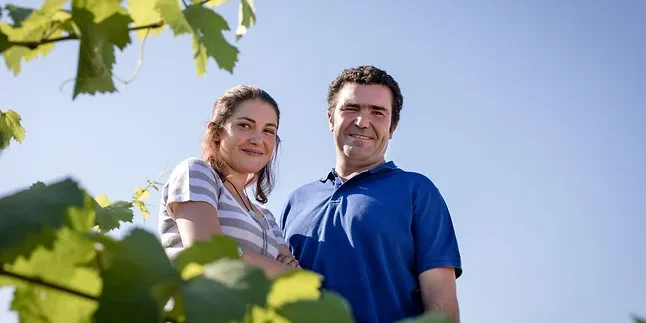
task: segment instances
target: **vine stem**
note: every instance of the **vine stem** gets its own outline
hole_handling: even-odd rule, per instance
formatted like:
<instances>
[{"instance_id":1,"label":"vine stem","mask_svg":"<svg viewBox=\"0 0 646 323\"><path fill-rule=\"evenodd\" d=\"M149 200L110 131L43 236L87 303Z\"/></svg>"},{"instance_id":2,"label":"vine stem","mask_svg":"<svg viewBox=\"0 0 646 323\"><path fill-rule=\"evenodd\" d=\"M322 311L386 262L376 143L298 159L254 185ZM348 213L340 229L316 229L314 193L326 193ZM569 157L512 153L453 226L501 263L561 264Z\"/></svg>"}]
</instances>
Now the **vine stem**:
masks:
<instances>
[{"instance_id":1,"label":"vine stem","mask_svg":"<svg viewBox=\"0 0 646 323\"><path fill-rule=\"evenodd\" d=\"M38 41L9 41L9 46L17 46L26 47L33 50L42 45L69 40L79 40L79 35L77 34L67 35L67 36L51 38L44 38ZM151 29L163 27L165 22L163 20L157 22L145 25L140 26L132 27L127 30L131 31L135 31L145 29ZM198 3L192 5L204 5L211 0L203 0Z\"/></svg>"},{"instance_id":2,"label":"vine stem","mask_svg":"<svg viewBox=\"0 0 646 323\"><path fill-rule=\"evenodd\" d=\"M0 275L2 275L18 279L22 281L32 283L41 286L56 290L61 291L81 297L89 300L98 301L97 297L62 286L52 283L41 280L43 279L38 278L23 276L19 274L8 271L7 272L4 268L0 268Z\"/></svg>"}]
</instances>

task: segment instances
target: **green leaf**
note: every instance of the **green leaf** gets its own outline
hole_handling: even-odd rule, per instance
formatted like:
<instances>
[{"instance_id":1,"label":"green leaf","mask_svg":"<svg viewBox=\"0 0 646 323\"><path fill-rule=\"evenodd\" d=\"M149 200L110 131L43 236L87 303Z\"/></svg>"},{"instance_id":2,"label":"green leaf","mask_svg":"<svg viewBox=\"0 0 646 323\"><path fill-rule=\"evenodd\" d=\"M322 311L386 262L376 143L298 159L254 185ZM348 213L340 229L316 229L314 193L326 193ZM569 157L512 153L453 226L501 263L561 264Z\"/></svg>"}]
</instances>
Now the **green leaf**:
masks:
<instances>
[{"instance_id":1,"label":"green leaf","mask_svg":"<svg viewBox=\"0 0 646 323\"><path fill-rule=\"evenodd\" d=\"M405 319L396 322L398 323L453 323L453 321L449 319L447 315L437 312L430 313L426 313L421 315L417 317Z\"/></svg>"},{"instance_id":2,"label":"green leaf","mask_svg":"<svg viewBox=\"0 0 646 323\"><path fill-rule=\"evenodd\" d=\"M24 13L17 13L17 18L20 22L20 26L15 26L15 28L5 24L0 27L3 33L7 35L10 41L33 42L39 42L46 36L46 38L54 38L63 36L62 30L59 25L53 22L65 18L67 14L59 10L68 0L45 0L43 4L39 9L31 11L26 18L23 17ZM22 60L29 61L41 55L45 56L51 52L55 43L49 43L41 45L34 49L21 46L13 46L5 50L3 53L7 67L16 75L20 73Z\"/></svg>"},{"instance_id":3,"label":"green leaf","mask_svg":"<svg viewBox=\"0 0 646 323\"><path fill-rule=\"evenodd\" d=\"M149 217L150 215L150 214L145 203L139 200L133 200L133 203L141 213L144 218L144 219Z\"/></svg>"},{"instance_id":4,"label":"green leaf","mask_svg":"<svg viewBox=\"0 0 646 323\"><path fill-rule=\"evenodd\" d=\"M221 235L213 235L210 241L199 241L187 248L181 251L174 260L174 264L178 271L178 272L182 273L189 264L205 265L220 259L226 258L235 259L239 258L237 248L238 244L235 240L227 236Z\"/></svg>"},{"instance_id":5,"label":"green leaf","mask_svg":"<svg viewBox=\"0 0 646 323\"><path fill-rule=\"evenodd\" d=\"M246 314L251 305L265 306L267 294L269 290L269 282L260 269L249 266L239 260L221 259L204 267L204 275L193 278L182 287L183 304L188 322L228 322L241 320Z\"/></svg>"},{"instance_id":6,"label":"green leaf","mask_svg":"<svg viewBox=\"0 0 646 323\"><path fill-rule=\"evenodd\" d=\"M253 0L240 0L240 5L238 17L238 26L236 32L236 39L238 40L246 33L248 29L255 25L256 18L255 15L255 8Z\"/></svg>"},{"instance_id":7,"label":"green leaf","mask_svg":"<svg viewBox=\"0 0 646 323\"><path fill-rule=\"evenodd\" d=\"M633 316L633 318L635 322L636 323L646 323L646 320L642 318L635 316Z\"/></svg>"},{"instance_id":8,"label":"green leaf","mask_svg":"<svg viewBox=\"0 0 646 323\"><path fill-rule=\"evenodd\" d=\"M133 218L132 203L124 201L117 201L104 206L98 205L96 213L96 223L98 226L100 231L106 233L120 227L122 221L123 222L132 223Z\"/></svg>"},{"instance_id":9,"label":"green leaf","mask_svg":"<svg viewBox=\"0 0 646 323\"><path fill-rule=\"evenodd\" d=\"M153 24L163 20L156 5L158 1L156 0L129 0L127 7L135 27ZM151 33L160 34L164 27L162 24L162 27L153 29L147 29L137 30L136 33L139 39L143 39L147 34Z\"/></svg>"},{"instance_id":10,"label":"green leaf","mask_svg":"<svg viewBox=\"0 0 646 323\"><path fill-rule=\"evenodd\" d=\"M9 145L11 140L12 139L21 144L25 135L25 131L21 124L21 118L19 114L14 111L10 110L3 112L0 109L0 150L6 149Z\"/></svg>"},{"instance_id":11,"label":"green leaf","mask_svg":"<svg viewBox=\"0 0 646 323\"><path fill-rule=\"evenodd\" d=\"M42 281L48 284L64 288L84 294L89 297L81 297L59 289L48 287L7 276L0 276L0 285L12 285L16 287L11 309L17 311L21 322L50 322L54 323L73 322L88 322L97 307L97 303L92 298L98 297L101 287L100 278L95 268L90 268L79 265L95 258L95 253L92 241L68 228L64 227L57 232L57 238L52 251L40 246L36 249L29 260L21 256L14 265L5 265L1 270L20 276Z\"/></svg>"},{"instance_id":12,"label":"green leaf","mask_svg":"<svg viewBox=\"0 0 646 323\"><path fill-rule=\"evenodd\" d=\"M224 3L225 2L230 2L230 0L213 0L207 1L207 2L202 4L203 0L191 0L191 3L194 4L201 4L208 7L216 7Z\"/></svg>"},{"instance_id":13,"label":"green leaf","mask_svg":"<svg viewBox=\"0 0 646 323\"><path fill-rule=\"evenodd\" d=\"M41 245L47 249L51 249L55 238L55 230L67 224L74 227L79 218L91 218L88 214L91 209L87 203L86 195L73 180L68 179L51 185L37 185L7 197L0 199L0 262L11 263L20 255L28 257L37 246Z\"/></svg>"},{"instance_id":14,"label":"green leaf","mask_svg":"<svg viewBox=\"0 0 646 323\"><path fill-rule=\"evenodd\" d=\"M103 290L99 300L99 306L94 317L97 323L108 322L160 322L163 314L163 307L171 296L178 291L181 280L179 276L172 266L159 241L153 234L141 229L133 229L123 241L115 241L106 236L95 236L95 239L103 245L104 249L100 257L103 269L101 276L103 280Z\"/></svg>"},{"instance_id":15,"label":"green leaf","mask_svg":"<svg viewBox=\"0 0 646 323\"><path fill-rule=\"evenodd\" d=\"M212 10L201 6L190 6L184 10L184 14L193 31L193 49L195 53L195 60L198 76L202 75L206 72L206 68L208 57L212 57L221 68L232 73L237 59L238 49L227 42L222 32L229 29L227 22L219 15Z\"/></svg>"},{"instance_id":16,"label":"green leaf","mask_svg":"<svg viewBox=\"0 0 646 323\"><path fill-rule=\"evenodd\" d=\"M327 291L322 291L322 297L318 300L302 300L284 305L276 310L278 314L292 322L305 322L318 323L331 322L340 323L347 322L349 323L354 322L349 305L342 297L335 293ZM325 313L324 315L316 314L318 313Z\"/></svg>"},{"instance_id":17,"label":"green leaf","mask_svg":"<svg viewBox=\"0 0 646 323\"><path fill-rule=\"evenodd\" d=\"M320 288L321 286L322 276L311 271L303 270L293 270L276 278L272 283L271 291L268 296L268 304L274 308L278 308L286 304L295 302L301 300L318 300L321 296Z\"/></svg>"},{"instance_id":18,"label":"green leaf","mask_svg":"<svg viewBox=\"0 0 646 323\"><path fill-rule=\"evenodd\" d=\"M12 46L9 44L9 40L7 35L2 31L2 27L0 25L0 54L4 52L6 50Z\"/></svg>"},{"instance_id":19,"label":"green leaf","mask_svg":"<svg viewBox=\"0 0 646 323\"><path fill-rule=\"evenodd\" d=\"M128 25L131 21L130 17L124 13L118 0L72 0L72 19L81 32L78 67L74 90L73 99L82 93L94 94L98 92L107 93L116 91L112 77L112 70L115 62L114 45L123 50L130 42Z\"/></svg>"},{"instance_id":20,"label":"green leaf","mask_svg":"<svg viewBox=\"0 0 646 323\"><path fill-rule=\"evenodd\" d=\"M182 12L179 4L179 0L157 0L156 8L160 13L162 18L169 26L175 36L191 32L191 27L187 21L187 18L185 18L185 13Z\"/></svg>"},{"instance_id":21,"label":"green leaf","mask_svg":"<svg viewBox=\"0 0 646 323\"><path fill-rule=\"evenodd\" d=\"M21 26L23 21L34 11L30 8L20 7L13 5L8 5L5 7L9 14L13 22L12 26L15 27L19 27Z\"/></svg>"}]
</instances>

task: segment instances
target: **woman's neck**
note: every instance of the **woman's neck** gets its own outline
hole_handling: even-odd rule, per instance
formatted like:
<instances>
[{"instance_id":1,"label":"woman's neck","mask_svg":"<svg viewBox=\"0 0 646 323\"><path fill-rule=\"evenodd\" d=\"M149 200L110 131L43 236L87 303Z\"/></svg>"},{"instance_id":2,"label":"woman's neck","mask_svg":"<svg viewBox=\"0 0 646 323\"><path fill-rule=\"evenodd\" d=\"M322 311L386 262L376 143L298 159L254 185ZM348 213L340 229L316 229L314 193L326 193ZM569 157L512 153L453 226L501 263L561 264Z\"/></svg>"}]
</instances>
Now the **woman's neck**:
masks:
<instances>
[{"instance_id":1,"label":"woman's neck","mask_svg":"<svg viewBox=\"0 0 646 323\"><path fill-rule=\"evenodd\" d=\"M247 174L243 174L230 172L230 173L225 176L224 179L227 183L228 181L230 185L232 185L235 190L240 194L244 194L245 185L248 177Z\"/></svg>"}]
</instances>

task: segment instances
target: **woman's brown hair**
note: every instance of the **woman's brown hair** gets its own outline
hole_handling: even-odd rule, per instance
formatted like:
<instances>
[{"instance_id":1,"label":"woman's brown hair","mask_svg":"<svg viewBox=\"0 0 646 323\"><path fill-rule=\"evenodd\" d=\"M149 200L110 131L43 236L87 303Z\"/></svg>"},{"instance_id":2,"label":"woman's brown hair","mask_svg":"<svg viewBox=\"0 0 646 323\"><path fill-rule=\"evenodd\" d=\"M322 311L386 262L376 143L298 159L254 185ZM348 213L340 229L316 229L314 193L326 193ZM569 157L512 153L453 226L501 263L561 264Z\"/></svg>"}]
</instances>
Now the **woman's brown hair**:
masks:
<instances>
[{"instance_id":1,"label":"woman's brown hair","mask_svg":"<svg viewBox=\"0 0 646 323\"><path fill-rule=\"evenodd\" d=\"M222 177L226 176L226 165L220 158L218 153L219 143L215 138L217 133L222 130L225 123L231 116L242 102L249 100L258 99L271 105L274 109L276 113L278 122L280 119L280 112L277 102L266 92L258 87L247 85L239 85L229 89L218 98L214 105L210 121L207 126L202 145L202 158L213 167L216 172ZM280 140L276 135L276 144L269 161L264 167L245 183L245 187L255 181L256 185L254 192L256 200L263 204L267 202L267 197L274 187L275 174L272 170L275 162Z\"/></svg>"}]
</instances>

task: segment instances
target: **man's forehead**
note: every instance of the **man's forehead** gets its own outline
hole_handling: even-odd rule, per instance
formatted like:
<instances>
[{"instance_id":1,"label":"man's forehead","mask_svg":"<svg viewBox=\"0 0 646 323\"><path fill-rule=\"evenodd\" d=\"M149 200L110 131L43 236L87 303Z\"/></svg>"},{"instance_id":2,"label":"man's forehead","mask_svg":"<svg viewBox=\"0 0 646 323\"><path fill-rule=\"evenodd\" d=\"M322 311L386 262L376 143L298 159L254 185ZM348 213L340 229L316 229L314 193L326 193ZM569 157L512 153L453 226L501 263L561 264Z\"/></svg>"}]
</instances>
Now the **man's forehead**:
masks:
<instances>
[{"instance_id":1,"label":"man's forehead","mask_svg":"<svg viewBox=\"0 0 646 323\"><path fill-rule=\"evenodd\" d=\"M378 105L388 109L389 111L392 107L392 96L388 87L381 85L366 85L353 83L349 83L344 86L340 92L338 98L339 104L347 103L351 103L363 105Z\"/></svg>"}]
</instances>

